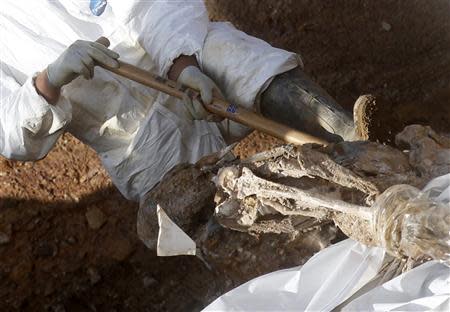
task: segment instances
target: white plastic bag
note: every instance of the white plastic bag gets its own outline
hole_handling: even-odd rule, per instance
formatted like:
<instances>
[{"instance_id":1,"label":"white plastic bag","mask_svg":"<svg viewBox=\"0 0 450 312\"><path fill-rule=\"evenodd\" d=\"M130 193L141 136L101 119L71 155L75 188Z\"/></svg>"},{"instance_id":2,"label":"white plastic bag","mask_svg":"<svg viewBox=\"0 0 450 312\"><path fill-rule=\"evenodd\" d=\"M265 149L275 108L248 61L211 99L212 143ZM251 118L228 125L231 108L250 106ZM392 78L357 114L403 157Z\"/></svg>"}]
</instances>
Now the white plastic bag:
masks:
<instances>
[{"instance_id":1,"label":"white plastic bag","mask_svg":"<svg viewBox=\"0 0 450 312\"><path fill-rule=\"evenodd\" d=\"M342 302L373 278L381 267L385 253L382 248L370 248L352 240L348 239L323 250L311 258L304 266L273 272L250 281L233 290L219 298L203 311L329 311Z\"/></svg>"}]
</instances>

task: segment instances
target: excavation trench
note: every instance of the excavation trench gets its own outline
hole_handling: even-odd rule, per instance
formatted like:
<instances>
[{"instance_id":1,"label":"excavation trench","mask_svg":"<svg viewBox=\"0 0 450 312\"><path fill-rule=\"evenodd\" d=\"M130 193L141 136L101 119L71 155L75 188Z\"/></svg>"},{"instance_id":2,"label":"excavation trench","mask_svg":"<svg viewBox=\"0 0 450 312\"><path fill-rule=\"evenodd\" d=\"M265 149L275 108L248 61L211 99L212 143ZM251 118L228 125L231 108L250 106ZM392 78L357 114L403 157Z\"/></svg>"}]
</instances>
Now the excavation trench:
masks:
<instances>
[{"instance_id":1,"label":"excavation trench","mask_svg":"<svg viewBox=\"0 0 450 312\"><path fill-rule=\"evenodd\" d=\"M369 244L375 244L364 221L352 216L336 215L333 220L318 220L304 215L256 214L250 227L233 219L209 222L215 207L214 199L224 199L203 170L198 182L212 183L201 190L208 195L206 213L194 214L194 219L181 225L201 246L203 258L191 257L158 258L141 243L136 234L137 205L124 199L113 186L94 152L69 135L64 135L55 148L44 160L34 163L26 163L0 159L0 301L4 310L27 311L124 311L196 311L227 290L249 279L270 271L302 264L317 251L348 236L357 237ZM327 180L323 178L270 176L271 182L323 194L360 206L368 206L378 195L366 196L376 191L380 192L397 183L407 183L420 188L432 177L445 170L445 152L435 153L436 147L447 146L448 139L440 136L441 143L427 128L421 128L424 134L415 153L407 153L409 138L401 139L396 147L394 137L410 124L432 125L438 133L449 133L450 65L450 13L447 0L436 0L423 5L423 1L371 1L349 0L327 3L320 1L297 1L249 0L245 1L207 0L212 19L230 21L237 27L278 47L301 53L307 72L348 110L360 95L370 93L376 95L380 104L371 126L374 139L395 147L358 143L353 146L340 145L320 151L370 184L355 179L350 187ZM282 142L254 132L235 151L241 159L272 148ZM250 196L245 200L249 208L257 202L258 198ZM292 199L277 203L285 207L292 205ZM174 190L174 198L181 198L183 190ZM414 137L416 130L410 129L405 135ZM187 166L195 177L197 168ZM376 154L377 162L367 161ZM350 159L360 159L356 164Z\"/></svg>"}]
</instances>

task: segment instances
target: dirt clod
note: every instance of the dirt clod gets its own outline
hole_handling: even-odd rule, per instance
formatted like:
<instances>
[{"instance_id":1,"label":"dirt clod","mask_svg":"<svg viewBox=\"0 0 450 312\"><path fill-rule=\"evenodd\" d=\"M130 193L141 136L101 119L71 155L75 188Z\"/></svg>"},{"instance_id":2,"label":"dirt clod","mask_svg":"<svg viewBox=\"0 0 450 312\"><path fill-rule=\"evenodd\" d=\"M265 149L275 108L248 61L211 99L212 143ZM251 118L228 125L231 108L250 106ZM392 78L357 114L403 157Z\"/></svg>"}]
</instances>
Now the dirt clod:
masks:
<instances>
[{"instance_id":1,"label":"dirt clod","mask_svg":"<svg viewBox=\"0 0 450 312\"><path fill-rule=\"evenodd\" d=\"M134 247L131 242L127 239L120 237L116 237L118 238L113 238L107 242L106 246L105 247L105 255L111 258L120 262L124 261L133 253L134 249Z\"/></svg>"},{"instance_id":2,"label":"dirt clod","mask_svg":"<svg viewBox=\"0 0 450 312\"><path fill-rule=\"evenodd\" d=\"M90 283L93 285L97 284L101 279L101 276L96 268L92 267L91 267L89 268L88 268L87 272L89 276Z\"/></svg>"},{"instance_id":3,"label":"dirt clod","mask_svg":"<svg viewBox=\"0 0 450 312\"><path fill-rule=\"evenodd\" d=\"M382 29L387 32L389 32L392 28L391 24L387 23L389 22L383 21L382 20L381 25Z\"/></svg>"},{"instance_id":4,"label":"dirt clod","mask_svg":"<svg viewBox=\"0 0 450 312\"><path fill-rule=\"evenodd\" d=\"M40 242L36 248L34 253L36 257L46 258L49 257L53 257L58 253L58 249L56 245L51 243L45 242Z\"/></svg>"},{"instance_id":5,"label":"dirt clod","mask_svg":"<svg viewBox=\"0 0 450 312\"><path fill-rule=\"evenodd\" d=\"M3 232L0 232L0 245L6 244L10 242L11 238L9 235Z\"/></svg>"},{"instance_id":6,"label":"dirt clod","mask_svg":"<svg viewBox=\"0 0 450 312\"><path fill-rule=\"evenodd\" d=\"M13 268L9 276L12 280L18 284L23 284L26 280L33 269L33 264L30 260L24 259Z\"/></svg>"},{"instance_id":7,"label":"dirt clod","mask_svg":"<svg viewBox=\"0 0 450 312\"><path fill-rule=\"evenodd\" d=\"M88 224L90 228L96 230L102 227L106 221L107 220L105 214L99 209L95 207L96 208L89 209L86 213L86 217Z\"/></svg>"},{"instance_id":8,"label":"dirt clod","mask_svg":"<svg viewBox=\"0 0 450 312\"><path fill-rule=\"evenodd\" d=\"M147 288L150 288L155 286L159 284L159 282L154 278L149 276L145 276L143 279L143 286Z\"/></svg>"}]
</instances>

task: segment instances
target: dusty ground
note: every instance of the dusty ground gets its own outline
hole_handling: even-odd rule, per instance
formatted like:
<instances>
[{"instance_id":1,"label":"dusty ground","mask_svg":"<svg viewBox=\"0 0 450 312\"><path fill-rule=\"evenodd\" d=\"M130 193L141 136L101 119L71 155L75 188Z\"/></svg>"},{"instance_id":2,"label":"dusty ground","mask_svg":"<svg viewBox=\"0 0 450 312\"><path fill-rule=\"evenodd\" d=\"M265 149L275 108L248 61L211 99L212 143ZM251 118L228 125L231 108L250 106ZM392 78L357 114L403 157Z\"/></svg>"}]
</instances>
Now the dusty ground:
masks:
<instances>
[{"instance_id":1,"label":"dusty ground","mask_svg":"<svg viewBox=\"0 0 450 312\"><path fill-rule=\"evenodd\" d=\"M446 0L425 1L421 0L398 1L394 0L346 0L330 1L302 0L295 1L247 0L242 5L239 1L217 0L209 0L212 18L227 19L240 29L265 40L278 47L298 52L302 55L305 65L305 70L331 94L341 105L350 110L359 95L369 93L373 94L383 99L375 126L376 137L385 140L391 139L408 124L414 123L431 124L439 132L448 127L450 115L450 106L447 104L450 98L450 52L450 2Z\"/></svg>"},{"instance_id":2,"label":"dusty ground","mask_svg":"<svg viewBox=\"0 0 450 312\"><path fill-rule=\"evenodd\" d=\"M136 204L125 201L112 185L94 153L66 134L45 160L34 163L25 163L0 160L0 294L1 310L46 311L192 311L199 310L209 298L217 296L224 286L215 284L216 278L194 258L186 257L158 259L138 241L135 232ZM212 17L217 20L229 20L242 30L266 40L276 46L302 53L308 73L330 92L348 110L360 94L373 93L382 99L373 129L377 139L388 142L396 132L409 123L432 124L435 130L450 132L450 105L450 3L446 0L394 0L368 1L344 0L328 2L309 0L294 1L252 0L241 1L209 0L208 4ZM256 133L248 138L240 151L243 156L268 147L273 140ZM86 213L92 223L88 224Z\"/></svg>"}]
</instances>

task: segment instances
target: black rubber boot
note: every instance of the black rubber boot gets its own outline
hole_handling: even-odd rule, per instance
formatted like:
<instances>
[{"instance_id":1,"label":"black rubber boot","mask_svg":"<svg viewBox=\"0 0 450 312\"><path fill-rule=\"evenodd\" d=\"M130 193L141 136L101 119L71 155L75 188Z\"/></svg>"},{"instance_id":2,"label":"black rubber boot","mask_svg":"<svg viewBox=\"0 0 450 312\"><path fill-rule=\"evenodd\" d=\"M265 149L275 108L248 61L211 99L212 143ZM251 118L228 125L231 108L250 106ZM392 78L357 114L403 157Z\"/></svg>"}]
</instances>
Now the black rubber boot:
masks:
<instances>
[{"instance_id":1,"label":"black rubber boot","mask_svg":"<svg viewBox=\"0 0 450 312\"><path fill-rule=\"evenodd\" d=\"M262 94L260 103L260 107L262 115L281 123L324 139L330 142L338 142L343 140L350 141L358 139L355 133L355 126L352 117L324 90L314 82L298 67L285 73L276 76L269 86Z\"/></svg>"}]
</instances>

